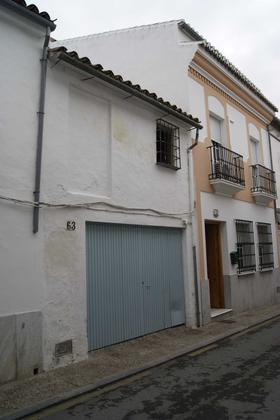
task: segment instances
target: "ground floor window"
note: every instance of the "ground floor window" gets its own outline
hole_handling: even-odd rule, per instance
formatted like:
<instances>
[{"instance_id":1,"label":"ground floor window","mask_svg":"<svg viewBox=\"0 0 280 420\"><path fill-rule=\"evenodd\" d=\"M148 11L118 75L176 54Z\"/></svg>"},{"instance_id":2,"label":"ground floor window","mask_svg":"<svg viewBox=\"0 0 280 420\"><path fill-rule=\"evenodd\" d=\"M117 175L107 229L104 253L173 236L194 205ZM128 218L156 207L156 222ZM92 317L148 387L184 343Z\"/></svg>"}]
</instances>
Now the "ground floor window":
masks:
<instances>
[{"instance_id":1,"label":"ground floor window","mask_svg":"<svg viewBox=\"0 0 280 420\"><path fill-rule=\"evenodd\" d=\"M263 223L257 223L258 242L259 260L259 266L260 270L262 270L268 268L273 268L274 266L274 261L273 246L272 237L271 224Z\"/></svg>"},{"instance_id":2,"label":"ground floor window","mask_svg":"<svg viewBox=\"0 0 280 420\"><path fill-rule=\"evenodd\" d=\"M236 220L237 247L238 261L238 272L242 273L256 270L255 247L254 241L254 237L253 222L244 220Z\"/></svg>"}]
</instances>

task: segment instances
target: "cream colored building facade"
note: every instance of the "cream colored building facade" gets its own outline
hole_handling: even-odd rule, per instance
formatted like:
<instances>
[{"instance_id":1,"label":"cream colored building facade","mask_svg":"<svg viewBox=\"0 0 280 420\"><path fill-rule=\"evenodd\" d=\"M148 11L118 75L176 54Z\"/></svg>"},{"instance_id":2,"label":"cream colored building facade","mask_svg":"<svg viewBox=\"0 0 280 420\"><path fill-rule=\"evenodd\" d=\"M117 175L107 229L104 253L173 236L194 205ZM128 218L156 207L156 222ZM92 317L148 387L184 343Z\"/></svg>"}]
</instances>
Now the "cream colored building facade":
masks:
<instances>
[{"instance_id":1,"label":"cream colored building facade","mask_svg":"<svg viewBox=\"0 0 280 420\"><path fill-rule=\"evenodd\" d=\"M275 109L266 99L256 95L256 88L247 89L245 82L224 66L223 60L213 59L205 49L198 49L188 71L191 89L191 97L200 103L200 113L197 108L198 116L204 120L205 131L193 153L199 252L199 274L201 281L202 306L205 320L212 316L222 313L224 309L239 311L276 302L278 298L279 277L277 240L274 207L274 202L277 196L276 178L272 168L269 140L268 126L273 117Z\"/></svg>"}]
</instances>

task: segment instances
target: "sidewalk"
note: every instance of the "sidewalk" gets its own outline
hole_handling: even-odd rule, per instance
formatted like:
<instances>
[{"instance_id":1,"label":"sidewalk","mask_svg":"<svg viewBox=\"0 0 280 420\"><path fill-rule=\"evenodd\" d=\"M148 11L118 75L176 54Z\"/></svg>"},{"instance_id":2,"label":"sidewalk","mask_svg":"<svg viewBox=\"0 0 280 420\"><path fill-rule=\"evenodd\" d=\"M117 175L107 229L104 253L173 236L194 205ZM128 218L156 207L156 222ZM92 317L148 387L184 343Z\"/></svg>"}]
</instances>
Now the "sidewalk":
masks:
<instances>
[{"instance_id":1,"label":"sidewalk","mask_svg":"<svg viewBox=\"0 0 280 420\"><path fill-rule=\"evenodd\" d=\"M13 382L0 386L0 419L17 419L45 408L105 385L155 366L182 355L188 353L235 334L266 321L280 316L280 304L236 314L232 314L224 318L217 318L205 327L197 329L188 329L182 326L166 330L93 352L87 360L32 377L28 379Z\"/></svg>"}]
</instances>

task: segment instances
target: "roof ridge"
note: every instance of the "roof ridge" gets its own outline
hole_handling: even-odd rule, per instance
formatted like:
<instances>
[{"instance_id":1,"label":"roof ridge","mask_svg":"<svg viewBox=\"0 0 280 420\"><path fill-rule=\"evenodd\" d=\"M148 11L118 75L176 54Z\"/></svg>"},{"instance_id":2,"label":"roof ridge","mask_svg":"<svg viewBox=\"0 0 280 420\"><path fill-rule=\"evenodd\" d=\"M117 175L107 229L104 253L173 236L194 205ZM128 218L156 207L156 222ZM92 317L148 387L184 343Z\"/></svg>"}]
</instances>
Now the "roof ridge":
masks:
<instances>
[{"instance_id":1,"label":"roof ridge","mask_svg":"<svg viewBox=\"0 0 280 420\"><path fill-rule=\"evenodd\" d=\"M183 20L178 23L179 28L187 32L197 40L204 40L205 42L200 46L204 49L211 55L215 58L228 70L248 88L252 91L272 109L277 112L278 110L276 106L271 102L269 101L258 87L240 70L223 54L214 46L203 37L190 25Z\"/></svg>"},{"instance_id":2,"label":"roof ridge","mask_svg":"<svg viewBox=\"0 0 280 420\"><path fill-rule=\"evenodd\" d=\"M70 38L63 40L57 40L57 44L63 45L63 43L67 43L71 44L71 41L94 38L97 38L103 36L109 36L112 34L118 34L127 32L135 30L141 30L147 28L151 28L164 25L170 25L176 23L181 30L186 32L197 41L204 41L204 43L201 47L218 61L243 84L257 96L276 113L278 111L277 107L269 100L266 97L258 87L222 53L202 36L193 28L190 24L186 23L184 19L176 19L178 20L173 20L149 24L114 30L97 33L78 37Z\"/></svg>"},{"instance_id":3,"label":"roof ridge","mask_svg":"<svg viewBox=\"0 0 280 420\"><path fill-rule=\"evenodd\" d=\"M74 40L85 39L93 38L95 37L107 35L116 34L127 32L134 30L140 30L146 28L160 26L172 24L176 23L177 24L183 20L181 19L176 19L172 20L160 22L156 22L151 24L138 25L130 27L101 32L84 35L76 37L68 38L59 40L55 40L55 42L60 42L60 43Z\"/></svg>"}]
</instances>

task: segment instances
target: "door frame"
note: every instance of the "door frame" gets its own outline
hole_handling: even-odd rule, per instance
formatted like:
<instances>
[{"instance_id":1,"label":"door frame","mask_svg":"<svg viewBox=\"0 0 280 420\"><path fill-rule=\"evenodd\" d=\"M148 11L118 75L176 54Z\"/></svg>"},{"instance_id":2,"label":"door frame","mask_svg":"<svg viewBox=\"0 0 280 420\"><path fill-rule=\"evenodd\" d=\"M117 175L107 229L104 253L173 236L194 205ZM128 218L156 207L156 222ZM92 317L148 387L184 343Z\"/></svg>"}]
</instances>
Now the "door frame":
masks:
<instances>
[{"instance_id":1,"label":"door frame","mask_svg":"<svg viewBox=\"0 0 280 420\"><path fill-rule=\"evenodd\" d=\"M210 307L212 308L225 309L225 297L223 267L222 240L222 223L217 221L205 220L204 224L205 236L205 250L206 254L207 274L208 279L209 283L209 293ZM218 235L214 239L216 242L215 246L212 245L210 249L214 251L216 248L217 253L212 252L211 257L207 251L207 240L210 234ZM207 226L212 226L212 233L208 230L207 234ZM219 278L211 281L211 276L213 280L214 276ZM213 265L213 256L215 258L215 262ZM213 277L211 275L208 271L212 271ZM213 242L213 236L212 239Z\"/></svg>"}]
</instances>

